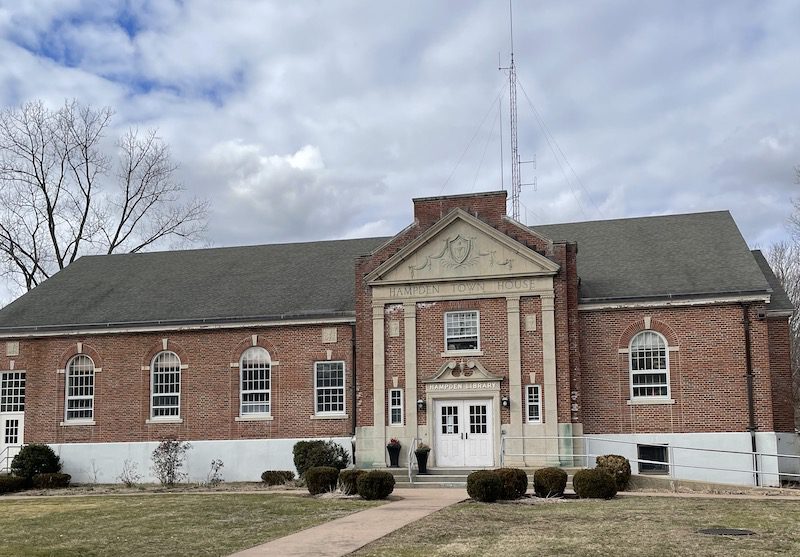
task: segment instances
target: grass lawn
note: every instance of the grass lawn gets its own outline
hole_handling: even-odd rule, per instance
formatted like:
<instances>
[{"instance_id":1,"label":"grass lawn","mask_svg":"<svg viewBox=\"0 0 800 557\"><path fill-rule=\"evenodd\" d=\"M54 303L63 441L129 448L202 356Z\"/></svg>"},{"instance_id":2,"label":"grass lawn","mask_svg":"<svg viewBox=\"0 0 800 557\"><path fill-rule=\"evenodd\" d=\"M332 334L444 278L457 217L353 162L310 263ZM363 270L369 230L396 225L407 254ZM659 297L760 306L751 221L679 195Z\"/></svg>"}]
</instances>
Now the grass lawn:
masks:
<instances>
[{"instance_id":1,"label":"grass lawn","mask_svg":"<svg viewBox=\"0 0 800 557\"><path fill-rule=\"evenodd\" d=\"M190 494L129 496L105 496L66 498L61 497L8 500L0 499L0 557L125 555L136 556L224 555L379 504L360 500L324 499L282 494Z\"/></svg>"},{"instance_id":2,"label":"grass lawn","mask_svg":"<svg viewBox=\"0 0 800 557\"><path fill-rule=\"evenodd\" d=\"M627 497L608 501L574 501L543 503L534 505L462 503L445 509L367 546L353 555L360 557L387 556L393 557L566 555L575 556L735 556L800 555L800 501L771 501ZM740 537L709 536L697 533L698 529L708 527L744 528L757 532L756 536Z\"/></svg>"}]
</instances>

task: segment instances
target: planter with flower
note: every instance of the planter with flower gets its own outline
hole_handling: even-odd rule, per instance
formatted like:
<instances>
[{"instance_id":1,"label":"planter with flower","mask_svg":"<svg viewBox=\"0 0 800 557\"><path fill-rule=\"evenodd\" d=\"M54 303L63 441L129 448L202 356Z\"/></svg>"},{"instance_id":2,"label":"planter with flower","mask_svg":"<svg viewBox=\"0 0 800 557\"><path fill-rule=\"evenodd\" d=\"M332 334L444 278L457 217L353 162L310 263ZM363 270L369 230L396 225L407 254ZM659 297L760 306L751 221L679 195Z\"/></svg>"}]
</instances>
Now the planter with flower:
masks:
<instances>
[{"instance_id":1,"label":"planter with flower","mask_svg":"<svg viewBox=\"0 0 800 557\"><path fill-rule=\"evenodd\" d=\"M399 459L401 447L401 444L398 439L392 437L387 445L387 450L389 454L390 462L390 467L399 467Z\"/></svg>"},{"instance_id":2,"label":"planter with flower","mask_svg":"<svg viewBox=\"0 0 800 557\"><path fill-rule=\"evenodd\" d=\"M415 455L417 460L418 466L418 472L421 474L427 474L427 463L429 454L431 449L428 445L424 443L420 443L415 450Z\"/></svg>"}]
</instances>

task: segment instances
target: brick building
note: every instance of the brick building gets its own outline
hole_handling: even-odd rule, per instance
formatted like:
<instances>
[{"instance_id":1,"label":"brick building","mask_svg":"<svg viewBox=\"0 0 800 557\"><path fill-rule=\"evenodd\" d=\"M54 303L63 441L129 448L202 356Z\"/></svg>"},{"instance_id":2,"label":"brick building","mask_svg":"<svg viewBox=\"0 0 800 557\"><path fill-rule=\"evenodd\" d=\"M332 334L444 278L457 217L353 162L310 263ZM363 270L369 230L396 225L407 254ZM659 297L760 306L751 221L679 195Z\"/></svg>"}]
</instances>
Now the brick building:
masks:
<instances>
[{"instance_id":1,"label":"brick building","mask_svg":"<svg viewBox=\"0 0 800 557\"><path fill-rule=\"evenodd\" d=\"M385 467L387 440L397 437L407 450L415 441L430 444L432 466L476 468L500 465L582 464L586 454L620 453L638 461L642 472L752 484L755 445L760 484L778 484L781 473L796 473L797 463L768 455L798 453L791 394L788 322L792 307L759 251L750 251L728 212L718 212L525 227L506 216L506 192L414 199L414 222L394 237L140 254L85 257L0 311L0 334L6 349L0 362L2 450L7 457L23 441L54 445L76 480L114 481L126 459L147 474L150 454L157 440L169 436L190 440L189 476L204 478L211 459L223 458L228 480L254 480L264 470L291 467L291 447L299 438L333 439L354 450L359 467Z\"/></svg>"}]
</instances>

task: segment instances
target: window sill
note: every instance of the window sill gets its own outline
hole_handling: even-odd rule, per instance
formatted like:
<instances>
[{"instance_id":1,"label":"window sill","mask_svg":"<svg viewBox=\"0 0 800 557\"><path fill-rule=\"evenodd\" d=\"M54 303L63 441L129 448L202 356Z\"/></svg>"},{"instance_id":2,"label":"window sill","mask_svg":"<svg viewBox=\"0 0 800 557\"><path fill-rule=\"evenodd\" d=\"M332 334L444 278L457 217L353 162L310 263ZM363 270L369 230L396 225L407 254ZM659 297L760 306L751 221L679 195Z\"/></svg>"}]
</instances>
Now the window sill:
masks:
<instances>
[{"instance_id":1,"label":"window sill","mask_svg":"<svg viewBox=\"0 0 800 557\"><path fill-rule=\"evenodd\" d=\"M93 420L69 420L67 421L63 421L58 424L61 426L93 426L97 423Z\"/></svg>"},{"instance_id":2,"label":"window sill","mask_svg":"<svg viewBox=\"0 0 800 557\"><path fill-rule=\"evenodd\" d=\"M274 418L270 415L247 415L245 416L239 416L235 417L235 422L242 422L263 421L272 421Z\"/></svg>"},{"instance_id":3,"label":"window sill","mask_svg":"<svg viewBox=\"0 0 800 557\"><path fill-rule=\"evenodd\" d=\"M452 350L448 351L441 352L441 357L467 356L483 356L484 352L481 350Z\"/></svg>"},{"instance_id":4,"label":"window sill","mask_svg":"<svg viewBox=\"0 0 800 557\"><path fill-rule=\"evenodd\" d=\"M145 424L182 424L184 419L180 418L152 418L146 420Z\"/></svg>"},{"instance_id":5,"label":"window sill","mask_svg":"<svg viewBox=\"0 0 800 557\"><path fill-rule=\"evenodd\" d=\"M349 414L314 414L310 416L310 419L315 420L340 420L349 418Z\"/></svg>"},{"instance_id":6,"label":"window sill","mask_svg":"<svg viewBox=\"0 0 800 557\"><path fill-rule=\"evenodd\" d=\"M627 405L667 405L674 404L677 402L673 399L669 398L642 398L640 399L631 399L627 401Z\"/></svg>"}]
</instances>

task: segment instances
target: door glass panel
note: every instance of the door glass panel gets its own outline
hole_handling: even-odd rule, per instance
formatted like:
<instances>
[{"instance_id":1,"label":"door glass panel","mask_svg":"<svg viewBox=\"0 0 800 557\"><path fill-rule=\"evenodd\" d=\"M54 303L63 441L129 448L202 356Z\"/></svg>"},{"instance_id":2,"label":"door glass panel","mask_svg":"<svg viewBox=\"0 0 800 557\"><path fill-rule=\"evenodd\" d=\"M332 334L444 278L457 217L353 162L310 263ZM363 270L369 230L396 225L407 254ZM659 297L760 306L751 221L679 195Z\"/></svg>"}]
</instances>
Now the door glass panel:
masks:
<instances>
[{"instance_id":1,"label":"door glass panel","mask_svg":"<svg viewBox=\"0 0 800 557\"><path fill-rule=\"evenodd\" d=\"M483 434L487 433L487 406L482 404L469 406L469 419L470 433L475 434Z\"/></svg>"},{"instance_id":2,"label":"door glass panel","mask_svg":"<svg viewBox=\"0 0 800 557\"><path fill-rule=\"evenodd\" d=\"M441 409L441 428L442 434L459 434L458 406L443 406Z\"/></svg>"},{"instance_id":3,"label":"door glass panel","mask_svg":"<svg viewBox=\"0 0 800 557\"><path fill-rule=\"evenodd\" d=\"M5 421L4 442L7 445L13 445L18 444L19 440L19 419L8 419Z\"/></svg>"}]
</instances>

